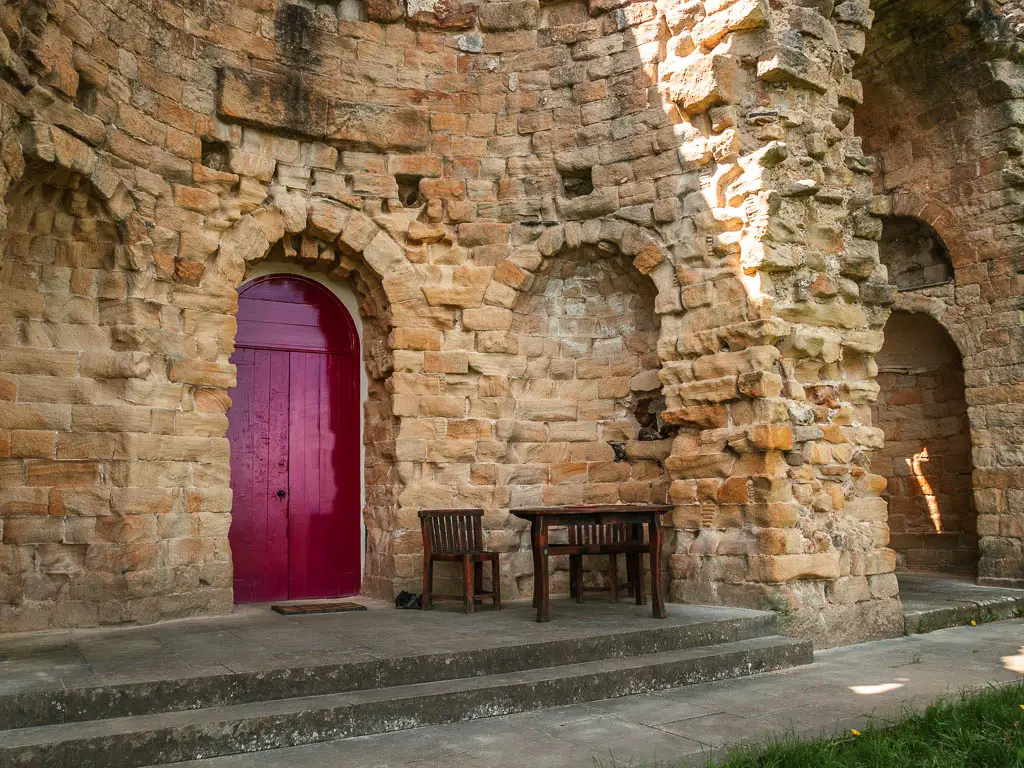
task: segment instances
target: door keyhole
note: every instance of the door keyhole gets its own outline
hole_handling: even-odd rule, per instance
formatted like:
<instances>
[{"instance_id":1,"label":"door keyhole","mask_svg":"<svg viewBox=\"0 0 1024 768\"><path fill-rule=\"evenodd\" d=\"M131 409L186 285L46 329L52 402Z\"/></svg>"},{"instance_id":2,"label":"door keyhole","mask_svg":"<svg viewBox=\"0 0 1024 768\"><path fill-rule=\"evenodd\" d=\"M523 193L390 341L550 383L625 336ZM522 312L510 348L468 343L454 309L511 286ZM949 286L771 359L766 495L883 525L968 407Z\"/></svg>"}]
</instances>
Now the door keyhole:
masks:
<instances>
[{"instance_id":1,"label":"door keyhole","mask_svg":"<svg viewBox=\"0 0 1024 768\"><path fill-rule=\"evenodd\" d=\"M281 489L276 492L276 495L278 499L282 500L284 499L286 495L286 491L283 489Z\"/></svg>"}]
</instances>

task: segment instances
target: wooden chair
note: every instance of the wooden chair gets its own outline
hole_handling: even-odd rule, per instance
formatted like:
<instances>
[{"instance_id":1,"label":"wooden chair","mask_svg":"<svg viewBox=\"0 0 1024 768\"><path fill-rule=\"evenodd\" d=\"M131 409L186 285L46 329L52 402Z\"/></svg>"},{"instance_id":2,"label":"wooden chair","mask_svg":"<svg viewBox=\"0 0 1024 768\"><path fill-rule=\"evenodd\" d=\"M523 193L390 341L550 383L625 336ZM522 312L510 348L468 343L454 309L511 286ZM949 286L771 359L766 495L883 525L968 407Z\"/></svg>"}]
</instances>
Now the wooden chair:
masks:
<instances>
[{"instance_id":1,"label":"wooden chair","mask_svg":"<svg viewBox=\"0 0 1024 768\"><path fill-rule=\"evenodd\" d=\"M577 602L583 602L583 555L607 555L609 559L608 578L612 602L619 602L619 589L617 563L619 554L625 554L627 561L627 591L629 595L636 595L638 605L646 601L643 592L643 565L640 551L643 547L643 527L624 524L611 524L605 525L583 524L569 527L568 532L568 543L564 545L553 545L552 550L569 555L570 575L570 592Z\"/></svg>"},{"instance_id":2,"label":"wooden chair","mask_svg":"<svg viewBox=\"0 0 1024 768\"><path fill-rule=\"evenodd\" d=\"M501 610L499 553L483 549L482 519L483 509L438 509L419 511L421 523L424 552L423 591L422 609L431 609L433 598L464 600L465 613L473 613L475 601L491 596L495 610ZM463 579L463 596L433 594L433 564L438 561L462 563ZM484 561L490 561L492 570L492 591L483 591L483 565Z\"/></svg>"}]
</instances>

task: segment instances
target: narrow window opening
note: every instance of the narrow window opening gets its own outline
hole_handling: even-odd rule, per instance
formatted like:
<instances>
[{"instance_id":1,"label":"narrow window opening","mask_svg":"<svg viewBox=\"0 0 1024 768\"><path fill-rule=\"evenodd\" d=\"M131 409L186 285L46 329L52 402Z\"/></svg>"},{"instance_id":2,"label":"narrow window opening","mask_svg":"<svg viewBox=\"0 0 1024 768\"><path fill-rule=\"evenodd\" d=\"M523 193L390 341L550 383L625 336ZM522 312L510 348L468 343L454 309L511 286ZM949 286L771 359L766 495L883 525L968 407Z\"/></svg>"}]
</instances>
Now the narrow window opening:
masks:
<instances>
[{"instance_id":1,"label":"narrow window opening","mask_svg":"<svg viewBox=\"0 0 1024 768\"><path fill-rule=\"evenodd\" d=\"M79 86L75 98L75 106L81 111L87 114L93 114L96 108L97 94L97 89L90 84L82 82Z\"/></svg>"},{"instance_id":2,"label":"narrow window opening","mask_svg":"<svg viewBox=\"0 0 1024 768\"><path fill-rule=\"evenodd\" d=\"M577 170L564 172L561 174L563 183L563 189L565 197L570 199L591 194L593 191L592 172L591 168Z\"/></svg>"},{"instance_id":3,"label":"narrow window opening","mask_svg":"<svg viewBox=\"0 0 1024 768\"><path fill-rule=\"evenodd\" d=\"M665 402L663 397L659 395L636 396L631 411L639 427L637 438L640 441L654 441L666 439L674 436L679 427L663 422L660 415L665 411Z\"/></svg>"},{"instance_id":4,"label":"narrow window opening","mask_svg":"<svg viewBox=\"0 0 1024 768\"><path fill-rule=\"evenodd\" d=\"M407 174L399 174L394 177L398 185L399 193L398 192L399 199L404 207L409 208L415 207L421 203L421 197L419 189L420 182L423 177L419 175Z\"/></svg>"},{"instance_id":5,"label":"narrow window opening","mask_svg":"<svg viewBox=\"0 0 1024 768\"><path fill-rule=\"evenodd\" d=\"M229 172L229 155L227 145L222 142L211 139L202 138L201 141L201 164L213 170L224 172Z\"/></svg>"}]
</instances>

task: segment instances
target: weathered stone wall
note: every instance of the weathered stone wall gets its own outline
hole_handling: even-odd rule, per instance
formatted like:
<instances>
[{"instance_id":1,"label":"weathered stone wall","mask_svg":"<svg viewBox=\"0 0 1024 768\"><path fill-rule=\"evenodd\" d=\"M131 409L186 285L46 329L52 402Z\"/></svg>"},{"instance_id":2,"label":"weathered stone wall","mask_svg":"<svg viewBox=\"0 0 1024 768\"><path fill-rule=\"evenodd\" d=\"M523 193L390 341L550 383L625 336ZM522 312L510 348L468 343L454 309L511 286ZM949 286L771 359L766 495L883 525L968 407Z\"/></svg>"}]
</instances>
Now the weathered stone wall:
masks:
<instances>
[{"instance_id":1,"label":"weathered stone wall","mask_svg":"<svg viewBox=\"0 0 1024 768\"><path fill-rule=\"evenodd\" d=\"M885 496L889 504L889 525L899 566L903 569L976 574L978 551L972 481L970 434L964 391L963 368L955 345L936 320L925 314L894 312L885 326L886 341L878 357L880 394L873 409L874 423L885 431L886 445L874 455L871 469L888 480Z\"/></svg>"},{"instance_id":2,"label":"weathered stone wall","mask_svg":"<svg viewBox=\"0 0 1024 768\"><path fill-rule=\"evenodd\" d=\"M193 560L156 562L152 574L186 573L181 592L141 589L153 612L128 610L116 590L88 592L85 614L68 614L64 593L30 597L27 567L7 534L28 512L8 501L2 508L7 628L148 619L226 609L229 482L224 430L238 286L250 265L268 258L303 264L355 284L367 321L367 593L382 596L419 581L418 507L482 505L489 542L502 551L507 595L529 589L532 565L520 525L507 510L521 501L671 499L670 598L783 611L791 629L828 645L902 630L882 479L869 469L883 432L870 424L882 330L895 296L877 255L886 206L871 200L873 161L863 153L852 118L862 94L852 72L872 18L866 3L781 0L490 2L474 5L345 0L334 6L269 1L137 4L123 0L26 1L3 10L0 102L5 176L19 178L22 153L89 178L119 232L123 257L105 265L102 281L123 279L129 308L97 327L149 358L148 393L120 403L167 411L174 426L115 430L129 465L183 471L140 484L169 488L188 534L148 528L139 539L163 552L178 535L198 551ZM0 434L17 429L31 405L11 389ZM3 361L46 348L5 329ZM65 480L57 475L39 515L52 517ZM1013 451L1006 429L981 442L979 450ZM101 493L118 485L100 455L100 472L89 479ZM99 548L105 540L90 535L59 544ZM216 574L196 572L210 545ZM13 268L4 267L0 288L13 291ZM24 323L5 309L4 329ZM23 471L34 458L10 457Z\"/></svg>"},{"instance_id":3,"label":"weathered stone wall","mask_svg":"<svg viewBox=\"0 0 1024 768\"><path fill-rule=\"evenodd\" d=\"M1024 508L1024 454L1020 449L1024 371L1024 324L1021 319L1024 272L1022 230L1021 128L1024 118L1020 112L1021 44L1012 20L1019 17L1019 3L963 3L953 0L874 2L876 18L855 73L864 83L865 104L856 111L856 130L865 140L866 151L880 158L875 180L877 210L897 217L918 219L936 231L952 262L954 282L900 293L895 307L909 312L924 312L941 321L962 353L973 454L975 500L981 555L978 577L988 583L1019 583L1024 574L1024 542L1020 516ZM906 282L916 269L883 239L883 261L890 266L890 279L907 290L923 283Z\"/></svg>"}]
</instances>

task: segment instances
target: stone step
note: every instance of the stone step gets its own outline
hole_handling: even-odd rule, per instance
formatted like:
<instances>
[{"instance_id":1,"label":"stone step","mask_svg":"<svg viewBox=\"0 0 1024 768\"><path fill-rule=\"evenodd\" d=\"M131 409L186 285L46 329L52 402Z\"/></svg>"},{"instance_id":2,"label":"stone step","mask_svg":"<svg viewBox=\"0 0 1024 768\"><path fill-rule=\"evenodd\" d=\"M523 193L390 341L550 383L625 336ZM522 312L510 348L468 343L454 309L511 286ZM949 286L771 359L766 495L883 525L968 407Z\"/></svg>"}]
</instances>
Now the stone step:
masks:
<instances>
[{"instance_id":1,"label":"stone step","mask_svg":"<svg viewBox=\"0 0 1024 768\"><path fill-rule=\"evenodd\" d=\"M1020 597L995 597L989 600L968 601L936 606L927 606L905 603L904 620L907 635L922 634L941 629L969 625L972 620L978 624L1024 617L1024 591Z\"/></svg>"},{"instance_id":2,"label":"stone step","mask_svg":"<svg viewBox=\"0 0 1024 768\"><path fill-rule=\"evenodd\" d=\"M577 637L534 642L508 642L450 651L396 656L368 661L263 669L227 674L209 674L106 685L57 688L0 696L0 722L9 728L21 728L311 696L324 695L506 673L583 662L630 657L749 639L773 634L778 630L775 613L749 611L737 618L709 618L626 631L597 631Z\"/></svg>"},{"instance_id":3,"label":"stone step","mask_svg":"<svg viewBox=\"0 0 1024 768\"><path fill-rule=\"evenodd\" d=\"M979 585L963 578L933 574L900 573L898 577L907 635L920 634L951 627L969 625L972 620L978 624L1024 616L1024 589Z\"/></svg>"},{"instance_id":4,"label":"stone step","mask_svg":"<svg viewBox=\"0 0 1024 768\"><path fill-rule=\"evenodd\" d=\"M0 731L0 765L28 768L129 768L270 749L474 719L628 695L770 671L812 662L811 643L775 635L697 647L535 668L527 670L317 696L268 700L235 705Z\"/></svg>"}]
</instances>

